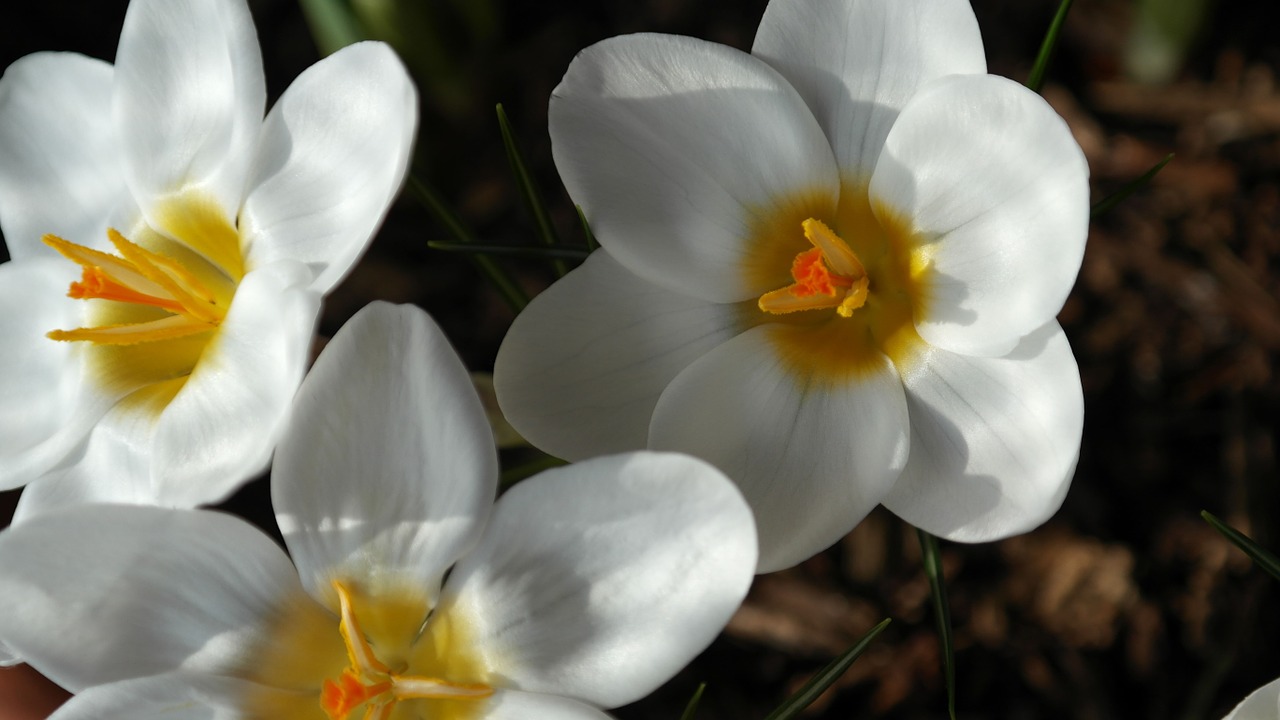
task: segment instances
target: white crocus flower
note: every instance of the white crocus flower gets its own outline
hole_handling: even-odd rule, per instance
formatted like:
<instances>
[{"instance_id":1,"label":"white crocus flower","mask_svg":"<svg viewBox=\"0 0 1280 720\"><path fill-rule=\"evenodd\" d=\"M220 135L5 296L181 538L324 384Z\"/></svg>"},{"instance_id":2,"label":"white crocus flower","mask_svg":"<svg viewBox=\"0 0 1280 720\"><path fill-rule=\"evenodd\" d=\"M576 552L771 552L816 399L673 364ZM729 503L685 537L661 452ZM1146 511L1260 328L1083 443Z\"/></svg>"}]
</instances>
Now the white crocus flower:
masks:
<instances>
[{"instance_id":1,"label":"white crocus flower","mask_svg":"<svg viewBox=\"0 0 1280 720\"><path fill-rule=\"evenodd\" d=\"M1248 696L1227 715L1223 720L1280 720L1280 678L1257 689Z\"/></svg>"},{"instance_id":2,"label":"white crocus flower","mask_svg":"<svg viewBox=\"0 0 1280 720\"><path fill-rule=\"evenodd\" d=\"M498 463L486 417L463 366L435 325L419 309L376 304L359 313L329 344L299 390L294 419L277 452L271 480L274 507L293 562L267 536L236 518L209 511L122 505L86 505L38 515L0 535L0 633L31 665L78 695L54 716L58 720L114 718L210 718L346 720L430 717L439 720L599 720L609 708L644 697L686 664L715 637L746 594L757 560L751 512L734 485L706 462L671 453L635 453L598 459L546 472L515 487L494 503Z\"/></svg>"},{"instance_id":3,"label":"white crocus flower","mask_svg":"<svg viewBox=\"0 0 1280 720\"><path fill-rule=\"evenodd\" d=\"M1030 530L1058 509L1075 468L1082 428L1082 395L1076 363L1056 318L1081 264L1089 215L1086 161L1065 124L1039 96L1010 80L986 74L982 43L972 11L964 0L772 0L750 53L686 37L643 34L608 39L578 54L551 98L550 130L556 164L572 197L582 206L603 249L538 297L515 322L498 356L495 379L500 404L517 430L534 445L568 460L641 447L687 452L711 461L738 482L755 511L761 539L761 572L793 565L835 542L880 502L915 526L956 541L987 541Z\"/></svg>"},{"instance_id":4,"label":"white crocus flower","mask_svg":"<svg viewBox=\"0 0 1280 720\"><path fill-rule=\"evenodd\" d=\"M417 120L416 92L400 61L384 43L364 43L344 49L301 73L264 119L265 91L260 50L245 0L134 0L128 8L115 65L74 54L40 52L13 63L0 80L0 223L12 261L0 266L0 486L9 489L40 478L22 497L22 517L63 504L94 499L185 506L217 501L266 466L306 366L321 296L346 275L369 241L404 179Z\"/></svg>"}]
</instances>

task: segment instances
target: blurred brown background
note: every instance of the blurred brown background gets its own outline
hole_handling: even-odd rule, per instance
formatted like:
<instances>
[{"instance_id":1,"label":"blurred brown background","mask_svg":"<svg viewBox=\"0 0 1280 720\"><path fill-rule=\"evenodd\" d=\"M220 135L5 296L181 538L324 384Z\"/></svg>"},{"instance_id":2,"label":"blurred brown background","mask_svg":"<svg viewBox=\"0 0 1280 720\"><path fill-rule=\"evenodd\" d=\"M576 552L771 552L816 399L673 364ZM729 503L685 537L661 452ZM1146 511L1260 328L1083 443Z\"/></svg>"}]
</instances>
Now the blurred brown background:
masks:
<instances>
[{"instance_id":1,"label":"blurred brown background","mask_svg":"<svg viewBox=\"0 0 1280 720\"><path fill-rule=\"evenodd\" d=\"M1172 151L1178 157L1145 189L1094 223L1077 289L1060 315L1080 364L1086 396L1085 438L1075 482L1060 514L1031 535L985 546L944 545L957 651L958 708L961 718L1218 718L1254 688L1280 675L1280 627L1274 610L1280 589L1197 517L1206 508L1277 550L1276 426L1280 419L1280 388L1273 371L1280 346L1280 89L1280 5L1271 0L1076 0L1044 94L1070 124L1091 163L1096 203ZM423 90L418 171L487 242L533 242L533 226L508 171L492 107L503 102L563 237L580 242L572 205L557 183L546 133L546 99L576 51L604 37L638 30L687 34L748 49L766 1L640 0L622 3L432 0L410 3L409 19L393 27L431 39L402 44ZM761 578L729 629L695 664L649 699L615 713L623 720L675 719L699 681L708 681L701 720L760 719L813 671L885 616L896 621L837 687L811 709L811 718L939 718L946 710L938 647L914 533L888 513L876 512L837 547L790 571ZM465 258L430 250L425 242L447 236L410 197L400 202L368 256L327 303L321 332L330 334L364 303L376 298L420 304L437 317L472 369L488 369L512 314ZM2 64L37 49L73 50L111 59L126 3L122 0L50 1L25 5L26 20L0 22ZM1055 0L974 0L991 71L1023 81L1057 4ZM272 98L319 55L299 7L287 0L250 0L262 42ZM259 481L232 499L227 507L272 528L265 486ZM544 262L502 261L533 293L554 277ZM0 671L0 720L5 716L14 671Z\"/></svg>"}]
</instances>

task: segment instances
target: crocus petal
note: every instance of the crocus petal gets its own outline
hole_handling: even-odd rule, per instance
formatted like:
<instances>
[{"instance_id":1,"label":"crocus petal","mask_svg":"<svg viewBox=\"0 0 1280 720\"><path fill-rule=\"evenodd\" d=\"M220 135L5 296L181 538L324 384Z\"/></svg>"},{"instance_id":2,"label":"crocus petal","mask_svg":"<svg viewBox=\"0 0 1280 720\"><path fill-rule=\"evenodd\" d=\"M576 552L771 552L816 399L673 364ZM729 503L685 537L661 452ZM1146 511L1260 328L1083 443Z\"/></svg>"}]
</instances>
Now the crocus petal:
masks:
<instances>
[{"instance_id":1,"label":"crocus petal","mask_svg":"<svg viewBox=\"0 0 1280 720\"><path fill-rule=\"evenodd\" d=\"M78 324L80 308L75 301L65 297L69 280L66 263L56 258L34 258L0 264L0 346L0 490L22 486L47 469L81 439L109 404L99 403L95 417L81 415L83 380L77 350L71 343L54 342L44 335L51 330Z\"/></svg>"},{"instance_id":2,"label":"crocus petal","mask_svg":"<svg viewBox=\"0 0 1280 720\"><path fill-rule=\"evenodd\" d=\"M287 418L291 401L304 375L321 297L307 287L311 274L299 263L280 262L247 274L240 286L224 321L183 388L164 410L155 431L155 456L152 474L158 504L183 508L216 501L265 468Z\"/></svg>"},{"instance_id":3,"label":"crocus petal","mask_svg":"<svg viewBox=\"0 0 1280 720\"><path fill-rule=\"evenodd\" d=\"M585 263L543 292L516 318L496 356L494 381L502 411L517 430L534 445L555 456L574 461L596 455L646 448L651 415L663 390L678 373L703 354L735 334L738 311L735 305L709 303L671 291L635 276L603 250L592 254Z\"/></svg>"},{"instance_id":4,"label":"crocus petal","mask_svg":"<svg viewBox=\"0 0 1280 720\"><path fill-rule=\"evenodd\" d=\"M498 690L487 700L481 719L486 720L609 720L610 716L598 709L574 700L560 696L507 690Z\"/></svg>"},{"instance_id":5,"label":"crocus petal","mask_svg":"<svg viewBox=\"0 0 1280 720\"><path fill-rule=\"evenodd\" d=\"M286 91L267 118L255 154L241 219L241 231L248 244L247 265L253 267L282 257L307 263L316 274L313 288L325 293L345 276L368 243L404 180L417 123L417 95L402 63L385 43L367 42L347 47L305 70Z\"/></svg>"},{"instance_id":6,"label":"crocus petal","mask_svg":"<svg viewBox=\"0 0 1280 720\"><path fill-rule=\"evenodd\" d=\"M265 622L284 597L301 591L290 561L270 539L240 519L217 513L118 505L91 505L34 517L0 535L0 634L10 649L55 682L74 692L94 685L181 669L197 672L226 673L260 636Z\"/></svg>"},{"instance_id":7,"label":"crocus petal","mask_svg":"<svg viewBox=\"0 0 1280 720\"><path fill-rule=\"evenodd\" d=\"M152 212L160 199L186 188L198 188L214 198L228 220L234 220L242 192L250 150L256 141L265 108L265 87L260 48L245 0L133 0L129 5L117 52L113 116L122 144L127 182L154 228L165 230L163 214Z\"/></svg>"},{"instance_id":8,"label":"crocus petal","mask_svg":"<svg viewBox=\"0 0 1280 720\"><path fill-rule=\"evenodd\" d=\"M777 326L760 326L714 349L679 375L664 392L654 413L650 434L651 448L686 452L712 462L737 483L754 510L760 541L760 572L770 572L796 564L835 543L879 503L906 462L908 417L901 383L889 359L881 357L875 367L841 379L799 375L778 359Z\"/></svg>"},{"instance_id":9,"label":"crocus petal","mask_svg":"<svg viewBox=\"0 0 1280 720\"><path fill-rule=\"evenodd\" d=\"M810 203L814 207L795 219L795 233L806 216L829 215L835 206L839 178L826 138L799 96L779 74L760 60L729 47L685 37L644 34L610 38L579 53L551 97L549 119L554 160L571 196L582 206L599 241L627 268L652 282L704 300L732 303L774 289L742 271L754 259L752 237L761 233L760 220L785 211L779 203Z\"/></svg>"},{"instance_id":10,"label":"crocus petal","mask_svg":"<svg viewBox=\"0 0 1280 720\"><path fill-rule=\"evenodd\" d=\"M298 394L293 422L280 446L273 470L273 500L283 534L305 582L316 597L327 597L333 575L359 579L393 575L434 596L445 570L478 539L497 489L497 458L489 426L465 368L439 329L424 312L413 307L374 303L363 309L341 329L320 356Z\"/></svg>"},{"instance_id":11,"label":"crocus petal","mask_svg":"<svg viewBox=\"0 0 1280 720\"><path fill-rule=\"evenodd\" d=\"M112 409L90 433L86 442L62 462L25 488L19 498L12 522L16 524L35 516L71 506L94 503L154 504L156 496L150 476L150 440L155 416L125 404Z\"/></svg>"},{"instance_id":12,"label":"crocus petal","mask_svg":"<svg viewBox=\"0 0 1280 720\"><path fill-rule=\"evenodd\" d=\"M1222 720L1277 720L1280 716L1280 678L1256 690L1248 696Z\"/></svg>"},{"instance_id":13,"label":"crocus petal","mask_svg":"<svg viewBox=\"0 0 1280 720\"><path fill-rule=\"evenodd\" d=\"M75 696L50 716L50 720L100 720L104 718L128 718L132 720L237 720L248 717L237 709L238 699L251 691L260 689L250 683L236 679L180 672L165 674L110 683L89 688Z\"/></svg>"},{"instance_id":14,"label":"crocus petal","mask_svg":"<svg viewBox=\"0 0 1280 720\"><path fill-rule=\"evenodd\" d=\"M911 220L917 257L927 264L922 279L926 300L914 311L918 331L926 341L955 352L991 356L1006 354L1024 336L1055 317L1077 276L1083 255L1089 217L1088 165L1065 123L1041 97L1009 79L993 76L963 76L942 79L924 89L904 110L889 135L869 188L878 205Z\"/></svg>"},{"instance_id":15,"label":"crocus petal","mask_svg":"<svg viewBox=\"0 0 1280 720\"><path fill-rule=\"evenodd\" d=\"M863 182L870 174L896 116L923 84L944 75L986 73L984 52L978 24L966 0L774 0L767 5L751 52L779 70L802 95L833 145L841 171Z\"/></svg>"},{"instance_id":16,"label":"crocus petal","mask_svg":"<svg viewBox=\"0 0 1280 720\"><path fill-rule=\"evenodd\" d=\"M1082 431L1083 401L1078 369L1066 338L1055 320L1024 339L1006 358L982 358L959 355L935 348L924 351L904 376L912 432L910 458L900 477L883 504L908 522L941 537L962 542L986 542L1025 532L1041 524L1058 509L1067 491L1076 463Z\"/></svg>"},{"instance_id":17,"label":"crocus petal","mask_svg":"<svg viewBox=\"0 0 1280 720\"><path fill-rule=\"evenodd\" d=\"M645 452L598 458L545 472L518 485L500 498L481 544L453 569L434 617L462 623L496 675L516 689L571 696L602 707L614 707L647 695L708 645L743 599L755 568L756 546L750 511L730 482L708 465L686 456Z\"/></svg>"},{"instance_id":18,"label":"crocus petal","mask_svg":"<svg viewBox=\"0 0 1280 720\"><path fill-rule=\"evenodd\" d=\"M0 82L0 223L11 259L56 254L40 241L44 233L53 233L78 243L94 245L105 241L106 220L126 189L119 173L118 147L109 117L112 82L112 66L101 61L70 53L39 53L22 58L9 66Z\"/></svg>"}]
</instances>

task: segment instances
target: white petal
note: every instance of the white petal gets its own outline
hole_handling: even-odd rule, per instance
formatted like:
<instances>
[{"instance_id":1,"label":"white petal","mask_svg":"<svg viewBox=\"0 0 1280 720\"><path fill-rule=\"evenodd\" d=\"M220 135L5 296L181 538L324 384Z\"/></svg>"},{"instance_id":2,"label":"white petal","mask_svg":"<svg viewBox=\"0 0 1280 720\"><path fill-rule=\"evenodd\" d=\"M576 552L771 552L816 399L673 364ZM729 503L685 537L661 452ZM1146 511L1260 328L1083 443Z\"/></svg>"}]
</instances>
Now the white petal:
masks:
<instances>
[{"instance_id":1,"label":"white petal","mask_svg":"<svg viewBox=\"0 0 1280 720\"><path fill-rule=\"evenodd\" d=\"M497 489L497 457L488 423L465 368L435 323L417 307L373 303L352 318L326 347L299 392L293 422L282 442L273 469L273 501L284 536L305 582L316 597L327 597L332 575L367 579L386 574L407 580L434 597L445 570L478 539Z\"/></svg>"},{"instance_id":2,"label":"white petal","mask_svg":"<svg viewBox=\"0 0 1280 720\"><path fill-rule=\"evenodd\" d=\"M961 0L773 0L767 7L751 51L778 69L800 92L830 140L842 172L862 181L870 175L887 135L901 109L924 83L944 75L986 73L984 51L978 25L968 2Z\"/></svg>"},{"instance_id":3,"label":"white petal","mask_svg":"<svg viewBox=\"0 0 1280 720\"><path fill-rule=\"evenodd\" d=\"M795 234L806 217L832 214L838 191L838 176L829 145L803 101L782 77L760 60L728 47L684 37L645 34L614 37L585 49L574 60L550 100L549 118L554 160L570 194L583 208L598 239L619 262L647 280L705 300L732 303L776 288L761 285L744 271L754 258L764 219L786 211L790 205L805 205L795 220Z\"/></svg>"},{"instance_id":4,"label":"white petal","mask_svg":"<svg viewBox=\"0 0 1280 720\"><path fill-rule=\"evenodd\" d=\"M996 356L1007 353L1020 339L1056 316L1076 278L1083 255L1090 210L1087 163L1065 123L1041 97L1009 79L992 76L946 78L923 90L902 113L890 134L870 184L871 195L912 224L918 255L927 265L924 275L925 305L914 313L917 327L924 340L955 352Z\"/></svg>"},{"instance_id":5,"label":"white petal","mask_svg":"<svg viewBox=\"0 0 1280 720\"><path fill-rule=\"evenodd\" d=\"M935 348L927 350L903 374L912 431L910 456L901 477L883 504L911 524L947 539L964 542L986 542L1029 531L1049 518L1061 505L1074 471L1082 434L1083 400L1078 370L1066 337L1054 321L1024 339L1010 355L1002 358L967 357Z\"/></svg>"},{"instance_id":6,"label":"white petal","mask_svg":"<svg viewBox=\"0 0 1280 720\"><path fill-rule=\"evenodd\" d=\"M99 381L93 365L85 360L80 344L54 341L44 336L49 330L73 328L82 323L83 304L66 298L66 287L76 274L68 262L52 258L34 258L0 265L0 330L7 339L0 351L0 427L5 432L0 442L0 488L9 489L26 484L77 456L88 433L120 399L136 388L120 384L108 387Z\"/></svg>"},{"instance_id":7,"label":"white petal","mask_svg":"<svg viewBox=\"0 0 1280 720\"><path fill-rule=\"evenodd\" d=\"M151 212L157 200L188 187L201 189L216 199L228 219L234 220L241 199L251 147L256 142L265 106L265 87L260 48L245 0L133 0L129 5L117 52L114 118L123 146L128 182L153 227L164 230L163 218Z\"/></svg>"},{"instance_id":8,"label":"white petal","mask_svg":"<svg viewBox=\"0 0 1280 720\"><path fill-rule=\"evenodd\" d=\"M1280 716L1280 678L1254 691L1229 713L1223 720L1277 720Z\"/></svg>"},{"instance_id":9,"label":"white petal","mask_svg":"<svg viewBox=\"0 0 1280 720\"><path fill-rule=\"evenodd\" d=\"M609 720L610 716L598 709L571 699L559 696L508 690L498 690L487 700L483 713L480 717L484 720Z\"/></svg>"},{"instance_id":10,"label":"white petal","mask_svg":"<svg viewBox=\"0 0 1280 720\"><path fill-rule=\"evenodd\" d=\"M66 459L23 489L15 511L13 523L23 522L31 517L71 506L89 503L157 504L157 494L152 482L152 452L155 415L150 409L124 403L118 405L105 415L89 434L86 442L67 455Z\"/></svg>"},{"instance_id":11,"label":"white petal","mask_svg":"<svg viewBox=\"0 0 1280 720\"><path fill-rule=\"evenodd\" d=\"M254 687L249 683L231 678L181 673L169 673L91 687L75 696L50 716L50 720L100 720L104 718L128 718L132 720L237 720L248 716L239 711L237 699Z\"/></svg>"},{"instance_id":12,"label":"white petal","mask_svg":"<svg viewBox=\"0 0 1280 720\"><path fill-rule=\"evenodd\" d=\"M402 64L388 45L371 41L349 46L313 65L293 82L267 117L254 157L244 206L240 217L242 234L248 244L248 264L251 268L278 258L290 258L308 264L316 275L314 287L324 294L342 279L368 244L404 180L417 124L417 93Z\"/></svg>"},{"instance_id":13,"label":"white petal","mask_svg":"<svg viewBox=\"0 0 1280 720\"><path fill-rule=\"evenodd\" d=\"M0 535L0 634L10 649L57 683L74 692L93 685L181 669L215 673L229 671L263 631L262 625L287 594L300 592L294 570L283 552L269 538L239 519L217 513L116 505L93 505L34 517Z\"/></svg>"},{"instance_id":14,"label":"white petal","mask_svg":"<svg viewBox=\"0 0 1280 720\"><path fill-rule=\"evenodd\" d=\"M707 464L685 456L642 452L599 458L548 471L518 485L500 498L481 544L453 570L436 616L464 624L495 673L516 689L565 695L604 707L615 707L646 695L677 672L711 642L743 599L755 568L756 546L750 512L733 485Z\"/></svg>"},{"instance_id":15,"label":"white petal","mask_svg":"<svg viewBox=\"0 0 1280 720\"><path fill-rule=\"evenodd\" d=\"M585 263L536 297L511 326L496 357L494 383L503 412L516 429L534 445L555 456L571 460L646 447L651 416L660 394L673 378L690 363L736 333L738 310L734 305L710 303L673 292L635 276L604 251L593 253Z\"/></svg>"},{"instance_id":16,"label":"white petal","mask_svg":"<svg viewBox=\"0 0 1280 720\"><path fill-rule=\"evenodd\" d=\"M67 284L77 276L64 260L52 258L31 258L0 264L0 353L0 488L9 489L28 483L65 456L87 433L99 416L111 406L105 401L94 404L93 410L84 406L84 378L78 351L73 343L57 342L44 336L51 330L78 326L80 304L66 297Z\"/></svg>"},{"instance_id":17,"label":"white petal","mask_svg":"<svg viewBox=\"0 0 1280 720\"><path fill-rule=\"evenodd\" d=\"M155 431L153 478L157 504L186 508L219 500L265 468L288 418L291 402L305 372L321 298L307 286L311 275L297 263L281 262L250 272L240 284L227 316L184 387L162 413Z\"/></svg>"},{"instance_id":18,"label":"white petal","mask_svg":"<svg viewBox=\"0 0 1280 720\"><path fill-rule=\"evenodd\" d=\"M844 378L825 378L818 374L802 374L780 362L777 326L758 327L724 344L691 365L672 382L659 400L650 430L651 448L686 452L712 462L737 483L754 510L760 539L760 572L770 572L799 563L836 542L879 503L906 461L908 420L901 384L889 360L880 356L877 368Z\"/></svg>"},{"instance_id":19,"label":"white petal","mask_svg":"<svg viewBox=\"0 0 1280 720\"><path fill-rule=\"evenodd\" d=\"M0 223L10 256L15 259L56 254L41 242L42 234L53 233L77 243L91 245L104 240L108 218L125 191L114 128L110 120L112 67L105 62L70 53L37 53L13 62L0 79Z\"/></svg>"}]
</instances>

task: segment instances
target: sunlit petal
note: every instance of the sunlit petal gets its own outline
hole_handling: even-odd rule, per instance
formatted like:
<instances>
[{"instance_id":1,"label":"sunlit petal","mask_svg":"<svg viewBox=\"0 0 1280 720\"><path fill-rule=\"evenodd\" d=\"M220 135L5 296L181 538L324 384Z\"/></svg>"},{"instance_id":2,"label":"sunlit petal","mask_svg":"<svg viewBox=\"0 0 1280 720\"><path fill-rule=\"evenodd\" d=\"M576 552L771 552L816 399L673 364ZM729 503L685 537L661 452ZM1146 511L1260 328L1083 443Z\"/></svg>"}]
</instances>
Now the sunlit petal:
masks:
<instances>
[{"instance_id":1,"label":"sunlit petal","mask_svg":"<svg viewBox=\"0 0 1280 720\"><path fill-rule=\"evenodd\" d=\"M1077 366L1065 336L1056 322L1051 322L1022 341L1012 353L1002 358L978 358L932 349L904 377L912 432L910 456L901 476L884 501L885 506L910 523L941 537L962 542L990 541L1025 532L1041 524L1059 508L1068 489L1079 452L1083 418L1083 400Z\"/></svg>"},{"instance_id":2,"label":"sunlit petal","mask_svg":"<svg viewBox=\"0 0 1280 720\"><path fill-rule=\"evenodd\" d=\"M752 238L763 232L761 220L788 203L804 201L828 210L834 209L838 178L832 153L815 120L791 86L763 61L728 47L683 37L645 34L615 37L587 48L574 59L560 85L553 92L549 113L552 148L558 170L575 202L582 206L597 238L619 262L644 279L698 299L728 303L751 298L773 288L755 284L741 269L751 263Z\"/></svg>"},{"instance_id":3,"label":"sunlit petal","mask_svg":"<svg viewBox=\"0 0 1280 720\"><path fill-rule=\"evenodd\" d=\"M510 422L531 442L555 456L571 460L647 447L649 422L660 395L673 378L693 361L737 333L738 307L711 303L673 292L640 278L621 266L607 251L599 251L560 282L538 295L507 332L495 364L495 385L502 410Z\"/></svg>"},{"instance_id":4,"label":"sunlit petal","mask_svg":"<svg viewBox=\"0 0 1280 720\"><path fill-rule=\"evenodd\" d=\"M458 564L448 580L437 616L459 618L473 632L475 645L509 687L571 696L605 707L614 707L647 695L707 646L740 603L755 571L756 544L749 510L733 486L710 466L683 455L632 453L589 460L543 473L516 486L500 498L481 544Z\"/></svg>"},{"instance_id":5,"label":"sunlit petal","mask_svg":"<svg viewBox=\"0 0 1280 720\"><path fill-rule=\"evenodd\" d=\"M650 444L655 449L687 452L710 461L736 481L755 512L761 547L759 573L792 566L834 543L880 502L906 461L908 421L901 383L892 365L883 357L864 373L842 378L800 375L780 361L769 325L742 334L704 356L681 373L664 392L653 415Z\"/></svg>"}]
</instances>

